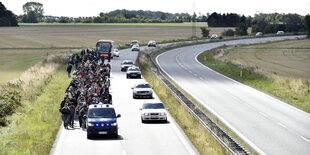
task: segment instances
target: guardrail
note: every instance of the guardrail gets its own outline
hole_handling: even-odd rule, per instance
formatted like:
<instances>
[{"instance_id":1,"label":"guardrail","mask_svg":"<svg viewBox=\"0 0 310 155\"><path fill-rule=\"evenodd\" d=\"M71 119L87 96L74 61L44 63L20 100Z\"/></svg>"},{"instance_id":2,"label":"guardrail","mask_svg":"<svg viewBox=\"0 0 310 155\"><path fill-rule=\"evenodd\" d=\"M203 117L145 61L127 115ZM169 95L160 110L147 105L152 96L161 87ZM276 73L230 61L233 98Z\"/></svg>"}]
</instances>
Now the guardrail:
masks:
<instances>
[{"instance_id":1,"label":"guardrail","mask_svg":"<svg viewBox=\"0 0 310 155\"><path fill-rule=\"evenodd\" d=\"M148 56L151 61L155 67L152 71L166 86L174 95L191 113L197 120L209 130L216 139L219 142L232 154L240 155L238 154L250 155L251 153L243 146L233 138L223 129L213 121L211 117L210 117L200 108L194 103L182 92L170 81L167 75L163 72L154 59L155 55L158 51L152 51ZM179 45L173 45L171 48L177 47Z\"/></svg>"}]
</instances>

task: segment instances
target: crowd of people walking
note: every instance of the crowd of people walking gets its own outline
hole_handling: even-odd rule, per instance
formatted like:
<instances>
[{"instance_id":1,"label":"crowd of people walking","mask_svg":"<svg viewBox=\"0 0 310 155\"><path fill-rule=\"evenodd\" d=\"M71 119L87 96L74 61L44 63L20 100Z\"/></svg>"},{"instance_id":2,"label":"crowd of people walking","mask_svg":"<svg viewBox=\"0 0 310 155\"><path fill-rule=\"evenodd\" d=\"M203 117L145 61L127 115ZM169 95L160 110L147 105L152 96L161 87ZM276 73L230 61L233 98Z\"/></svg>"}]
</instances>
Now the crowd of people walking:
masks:
<instances>
[{"instance_id":1,"label":"crowd of people walking","mask_svg":"<svg viewBox=\"0 0 310 155\"><path fill-rule=\"evenodd\" d=\"M93 50L85 49L87 50L82 50L80 54L72 54L68 59L68 68L67 66L68 77L72 77L71 76L73 69L75 70L73 79L66 90L64 98L60 105L60 110L64 124L65 129L74 128L74 120L78 119L79 124L80 128L85 129L86 127L86 116L89 105L101 103L106 104L112 104L112 96L109 91L110 85L110 75L111 67L108 60L105 64L105 59L99 56L98 52L92 49Z\"/></svg>"}]
</instances>

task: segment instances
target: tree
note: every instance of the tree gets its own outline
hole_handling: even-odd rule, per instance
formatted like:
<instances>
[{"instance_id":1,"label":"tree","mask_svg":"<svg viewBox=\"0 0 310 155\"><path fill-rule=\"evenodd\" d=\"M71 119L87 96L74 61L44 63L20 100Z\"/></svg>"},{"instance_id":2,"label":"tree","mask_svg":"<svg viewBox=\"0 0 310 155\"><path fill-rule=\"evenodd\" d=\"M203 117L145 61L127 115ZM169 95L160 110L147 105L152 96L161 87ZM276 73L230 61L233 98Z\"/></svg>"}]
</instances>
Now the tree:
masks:
<instances>
[{"instance_id":1,"label":"tree","mask_svg":"<svg viewBox=\"0 0 310 155\"><path fill-rule=\"evenodd\" d=\"M17 18L15 14L9 10L7 10L5 6L1 3L3 2L0 2L0 26L18 26Z\"/></svg>"},{"instance_id":2,"label":"tree","mask_svg":"<svg viewBox=\"0 0 310 155\"><path fill-rule=\"evenodd\" d=\"M162 20L166 20L166 14L165 13L161 13L160 18Z\"/></svg>"},{"instance_id":3,"label":"tree","mask_svg":"<svg viewBox=\"0 0 310 155\"><path fill-rule=\"evenodd\" d=\"M203 38L204 37L208 37L209 35L210 30L206 29L208 28L202 27L201 28Z\"/></svg>"},{"instance_id":4,"label":"tree","mask_svg":"<svg viewBox=\"0 0 310 155\"><path fill-rule=\"evenodd\" d=\"M248 35L247 30L248 28L246 24L245 23L241 23L236 25L238 26L235 28L235 31L236 35L245 36L243 35Z\"/></svg>"},{"instance_id":5,"label":"tree","mask_svg":"<svg viewBox=\"0 0 310 155\"><path fill-rule=\"evenodd\" d=\"M27 19L23 20L25 22L34 23L38 22L38 20L42 19L44 13L43 4L42 4L38 2L28 2L24 4L23 7L24 14L27 16ZM35 18L37 19L34 19Z\"/></svg>"},{"instance_id":6,"label":"tree","mask_svg":"<svg viewBox=\"0 0 310 155\"><path fill-rule=\"evenodd\" d=\"M227 29L229 30L224 30L224 33L223 31L222 36L234 36L234 31L231 29Z\"/></svg>"},{"instance_id":7,"label":"tree","mask_svg":"<svg viewBox=\"0 0 310 155\"><path fill-rule=\"evenodd\" d=\"M310 39L310 15L306 15L305 18L305 24L306 30L307 38Z\"/></svg>"}]
</instances>

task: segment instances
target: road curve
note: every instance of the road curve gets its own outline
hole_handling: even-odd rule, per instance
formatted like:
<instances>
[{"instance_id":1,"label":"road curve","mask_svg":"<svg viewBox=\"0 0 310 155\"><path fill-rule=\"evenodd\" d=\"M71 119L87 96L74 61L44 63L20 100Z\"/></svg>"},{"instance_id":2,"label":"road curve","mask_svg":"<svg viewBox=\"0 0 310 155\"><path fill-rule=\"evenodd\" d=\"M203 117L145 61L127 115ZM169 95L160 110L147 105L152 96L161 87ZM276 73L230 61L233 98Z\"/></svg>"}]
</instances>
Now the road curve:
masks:
<instances>
[{"instance_id":1,"label":"road curve","mask_svg":"<svg viewBox=\"0 0 310 155\"><path fill-rule=\"evenodd\" d=\"M294 38L297 36L289 36L287 37L276 37L238 40L204 44L173 49L158 56L156 60L162 69L180 86L189 93L239 135L244 140L261 154L297 154L302 155L309 154L310 150L310 114L300 110L290 105L261 92L233 80L216 72L209 68L203 65L197 61L197 55L207 50L221 46L225 44L229 45L258 42L290 38Z\"/></svg>"},{"instance_id":2,"label":"road curve","mask_svg":"<svg viewBox=\"0 0 310 155\"><path fill-rule=\"evenodd\" d=\"M121 114L123 116L118 119L119 129L119 139L112 139L102 138L91 140L87 140L86 132L78 128L78 121L75 126L77 128L73 130L66 130L61 126L57 139L50 154L55 155L85 155L89 154L94 155L153 155L170 155L172 154L185 155L192 154L190 155L198 154L198 152L180 129L177 124L169 114L168 119L169 123L152 123L142 124L141 121L140 111L139 109L145 101L151 99L133 99L131 87L136 83L146 81L143 79L126 79L126 73L120 71L121 66L120 65L123 60L135 60L137 56L137 52L133 52L127 49L128 50L120 50L120 57L112 59L111 89L110 88L113 99L113 104L117 114ZM154 100L158 100L158 97L154 93Z\"/></svg>"}]
</instances>

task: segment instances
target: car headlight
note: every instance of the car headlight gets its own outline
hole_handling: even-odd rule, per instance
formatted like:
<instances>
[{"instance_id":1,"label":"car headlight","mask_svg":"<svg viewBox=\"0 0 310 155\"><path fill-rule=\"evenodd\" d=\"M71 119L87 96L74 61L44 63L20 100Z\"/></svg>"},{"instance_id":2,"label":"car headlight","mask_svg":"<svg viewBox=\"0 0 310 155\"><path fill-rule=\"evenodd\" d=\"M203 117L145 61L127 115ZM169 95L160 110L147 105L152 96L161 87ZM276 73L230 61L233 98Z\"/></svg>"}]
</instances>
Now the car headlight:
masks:
<instances>
[{"instance_id":1,"label":"car headlight","mask_svg":"<svg viewBox=\"0 0 310 155\"><path fill-rule=\"evenodd\" d=\"M164 112L160 113L160 116L165 116L166 114L167 113Z\"/></svg>"},{"instance_id":2,"label":"car headlight","mask_svg":"<svg viewBox=\"0 0 310 155\"><path fill-rule=\"evenodd\" d=\"M148 113L144 113L145 116L148 116L150 114Z\"/></svg>"},{"instance_id":3,"label":"car headlight","mask_svg":"<svg viewBox=\"0 0 310 155\"><path fill-rule=\"evenodd\" d=\"M137 91L133 91L133 93L137 93Z\"/></svg>"},{"instance_id":4,"label":"car headlight","mask_svg":"<svg viewBox=\"0 0 310 155\"><path fill-rule=\"evenodd\" d=\"M86 125L90 126L94 126L94 123L87 122L89 123Z\"/></svg>"},{"instance_id":5,"label":"car headlight","mask_svg":"<svg viewBox=\"0 0 310 155\"><path fill-rule=\"evenodd\" d=\"M115 123L111 123L111 126L117 126L117 125L116 121Z\"/></svg>"}]
</instances>

